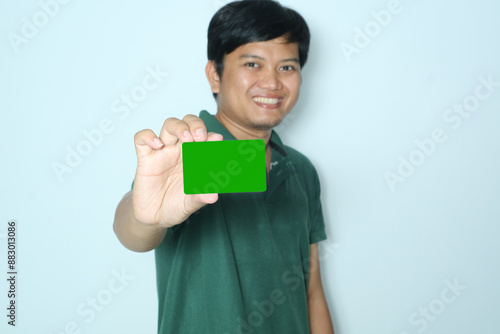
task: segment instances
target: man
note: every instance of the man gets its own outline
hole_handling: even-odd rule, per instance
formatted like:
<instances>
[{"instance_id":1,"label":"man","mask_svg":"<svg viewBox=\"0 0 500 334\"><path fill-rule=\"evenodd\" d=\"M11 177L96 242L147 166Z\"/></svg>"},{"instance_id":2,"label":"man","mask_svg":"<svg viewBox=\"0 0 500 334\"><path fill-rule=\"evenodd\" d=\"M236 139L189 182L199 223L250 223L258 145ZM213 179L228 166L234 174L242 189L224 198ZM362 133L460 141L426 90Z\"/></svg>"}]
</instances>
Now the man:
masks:
<instances>
[{"instance_id":1,"label":"man","mask_svg":"<svg viewBox=\"0 0 500 334\"><path fill-rule=\"evenodd\" d=\"M220 9L211 20L208 33L208 61L206 75L217 103L216 117L203 110L198 117L187 114L183 119L167 118L158 137L151 129L136 133L135 140L138 163L133 190L126 194L118 206L113 227L120 241L129 249L141 252L155 249L159 306L158 333L190 333L334 333L320 277L317 243L326 237L321 205L319 180L314 167L305 156L283 144L274 129L297 103L301 82L301 70L307 59L309 44L309 31L306 23L298 13L270 0L233 2ZM183 188L181 146L183 142L228 140L264 139L268 188L262 193L214 194L184 195Z\"/></svg>"}]
</instances>

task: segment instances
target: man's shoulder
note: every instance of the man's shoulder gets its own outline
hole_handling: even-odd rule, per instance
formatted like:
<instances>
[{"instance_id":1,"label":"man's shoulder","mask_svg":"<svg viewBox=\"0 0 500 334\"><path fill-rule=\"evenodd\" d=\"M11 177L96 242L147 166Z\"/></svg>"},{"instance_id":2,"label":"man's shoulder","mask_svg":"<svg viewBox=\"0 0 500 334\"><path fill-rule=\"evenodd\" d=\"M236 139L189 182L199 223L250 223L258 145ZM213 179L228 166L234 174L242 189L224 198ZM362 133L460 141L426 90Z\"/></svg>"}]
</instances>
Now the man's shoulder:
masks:
<instances>
[{"instance_id":1,"label":"man's shoulder","mask_svg":"<svg viewBox=\"0 0 500 334\"><path fill-rule=\"evenodd\" d=\"M309 158L299 151L287 145L283 145L289 157L293 164L294 169L302 183L306 185L307 188L311 187L319 186L319 179L317 171L315 167Z\"/></svg>"},{"instance_id":2,"label":"man's shoulder","mask_svg":"<svg viewBox=\"0 0 500 334\"><path fill-rule=\"evenodd\" d=\"M310 159L302 153L295 149L287 145L283 145L291 160L294 164L297 167L302 168L306 170L311 170L309 169L315 170L315 168Z\"/></svg>"},{"instance_id":3,"label":"man's shoulder","mask_svg":"<svg viewBox=\"0 0 500 334\"><path fill-rule=\"evenodd\" d=\"M320 188L320 184L318 174L316 168L308 157L299 151L287 145L283 145L287 153L290 160L293 164L293 168L296 176L303 189L308 193L311 199L315 197L314 196Z\"/></svg>"}]
</instances>

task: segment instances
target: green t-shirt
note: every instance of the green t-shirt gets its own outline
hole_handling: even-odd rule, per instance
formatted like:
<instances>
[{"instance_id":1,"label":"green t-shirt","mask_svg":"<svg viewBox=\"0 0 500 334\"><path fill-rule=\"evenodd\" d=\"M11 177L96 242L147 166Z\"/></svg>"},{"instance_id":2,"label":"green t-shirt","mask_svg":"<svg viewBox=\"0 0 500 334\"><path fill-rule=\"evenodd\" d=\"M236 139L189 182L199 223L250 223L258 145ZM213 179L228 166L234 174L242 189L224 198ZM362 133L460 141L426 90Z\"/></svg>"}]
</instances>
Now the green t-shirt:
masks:
<instances>
[{"instance_id":1,"label":"green t-shirt","mask_svg":"<svg viewBox=\"0 0 500 334\"><path fill-rule=\"evenodd\" d=\"M325 229L320 199L320 187L317 174L312 164L304 155L282 143L277 133L273 131L270 140L272 148L272 168L269 174L267 191L255 193L220 194L217 203L207 205L190 216L186 221L167 230L165 238L155 251L159 308L158 334L231 334L270 333L274 334L309 333L307 302L310 245L326 239ZM202 111L199 116L206 124L207 130L222 134L225 141L235 139L217 119L206 111Z\"/></svg>"}]
</instances>

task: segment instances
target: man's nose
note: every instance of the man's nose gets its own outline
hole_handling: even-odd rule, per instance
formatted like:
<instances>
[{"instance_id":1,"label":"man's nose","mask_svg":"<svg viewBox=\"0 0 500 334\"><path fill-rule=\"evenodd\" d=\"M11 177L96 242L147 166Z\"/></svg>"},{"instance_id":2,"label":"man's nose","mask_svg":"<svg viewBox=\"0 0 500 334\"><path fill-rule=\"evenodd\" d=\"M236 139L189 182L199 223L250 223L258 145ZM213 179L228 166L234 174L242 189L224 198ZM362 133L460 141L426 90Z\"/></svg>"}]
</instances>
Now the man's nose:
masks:
<instances>
[{"instance_id":1,"label":"man's nose","mask_svg":"<svg viewBox=\"0 0 500 334\"><path fill-rule=\"evenodd\" d=\"M282 88L282 84L280 79L279 77L279 73L274 70L265 70L267 71L262 71L262 76L260 80L260 87L269 90L279 90Z\"/></svg>"}]
</instances>

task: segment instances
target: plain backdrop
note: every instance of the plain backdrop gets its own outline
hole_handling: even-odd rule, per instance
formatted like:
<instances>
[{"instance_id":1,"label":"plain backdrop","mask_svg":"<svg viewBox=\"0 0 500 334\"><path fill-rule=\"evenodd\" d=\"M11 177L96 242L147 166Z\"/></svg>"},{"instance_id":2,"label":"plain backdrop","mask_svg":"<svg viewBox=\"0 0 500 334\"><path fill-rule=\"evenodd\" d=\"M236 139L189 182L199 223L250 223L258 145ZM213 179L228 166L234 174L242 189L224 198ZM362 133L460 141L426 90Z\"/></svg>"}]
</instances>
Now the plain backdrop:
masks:
<instances>
[{"instance_id":1,"label":"plain backdrop","mask_svg":"<svg viewBox=\"0 0 500 334\"><path fill-rule=\"evenodd\" d=\"M300 103L277 129L285 143L307 155L319 171L328 239L320 244L323 283L337 334L499 333L500 270L498 265L500 225L500 48L498 44L500 1L361 0L285 0L281 3L297 10L308 20L312 35L310 57L304 69ZM206 60L206 31L212 15L228 1L115 1L10 0L0 3L1 180L0 187L0 266L7 277L7 221L17 220L17 327L7 325L8 287L6 279L0 279L1 333L156 333L157 305L153 252L140 254L125 250L111 230L116 205L132 185L136 164L133 136L138 130L150 128L157 132L167 117L181 117L205 109L215 115L216 109L204 72Z\"/></svg>"}]
</instances>

